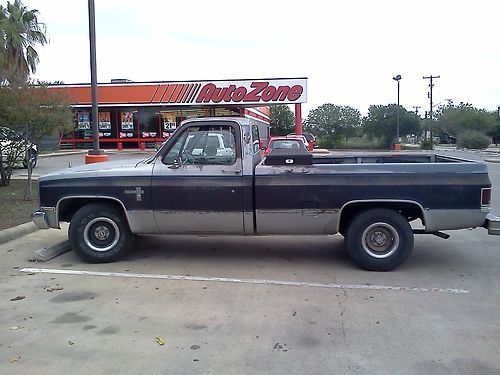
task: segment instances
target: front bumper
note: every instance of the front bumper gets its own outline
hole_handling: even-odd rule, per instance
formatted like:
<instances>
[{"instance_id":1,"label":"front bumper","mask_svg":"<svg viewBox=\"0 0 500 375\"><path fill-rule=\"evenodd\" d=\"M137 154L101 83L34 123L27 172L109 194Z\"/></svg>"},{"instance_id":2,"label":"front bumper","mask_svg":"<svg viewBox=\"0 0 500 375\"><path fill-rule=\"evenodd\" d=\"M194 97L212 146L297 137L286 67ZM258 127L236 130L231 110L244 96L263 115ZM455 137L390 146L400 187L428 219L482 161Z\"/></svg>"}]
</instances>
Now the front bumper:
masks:
<instances>
[{"instance_id":1,"label":"front bumper","mask_svg":"<svg viewBox=\"0 0 500 375\"><path fill-rule=\"evenodd\" d=\"M500 217L497 216L491 213L489 213L486 217L485 223L483 224L484 228L488 229L488 234L491 235L500 235Z\"/></svg>"},{"instance_id":2,"label":"front bumper","mask_svg":"<svg viewBox=\"0 0 500 375\"><path fill-rule=\"evenodd\" d=\"M41 207L40 210L33 213L32 216L33 221L38 228L40 229L59 228L57 221L56 216L56 211L54 207Z\"/></svg>"}]
</instances>

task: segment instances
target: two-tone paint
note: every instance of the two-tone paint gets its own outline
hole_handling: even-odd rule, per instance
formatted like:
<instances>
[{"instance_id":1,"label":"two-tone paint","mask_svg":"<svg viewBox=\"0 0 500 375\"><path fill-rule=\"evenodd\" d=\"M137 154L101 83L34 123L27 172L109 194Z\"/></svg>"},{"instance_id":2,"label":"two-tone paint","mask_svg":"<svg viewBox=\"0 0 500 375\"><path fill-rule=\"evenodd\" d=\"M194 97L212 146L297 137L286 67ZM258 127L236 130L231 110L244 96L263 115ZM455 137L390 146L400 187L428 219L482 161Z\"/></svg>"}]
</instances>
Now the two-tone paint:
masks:
<instances>
[{"instance_id":1,"label":"two-tone paint","mask_svg":"<svg viewBox=\"0 0 500 375\"><path fill-rule=\"evenodd\" d=\"M406 213L408 217L421 219L426 231L433 231L483 226L490 205L481 205L482 190L491 188L485 163L428 155L408 155L407 160L400 154L397 159L390 155L373 157L368 155L346 156L337 160L322 159L309 166L266 166L252 139L253 119L244 118L188 119L155 155L146 160L114 163L104 163L69 169L39 178L39 191L41 213L34 220L42 227L59 227L59 221L69 221L76 210L87 202L102 201L114 203L123 210L133 233L187 234L191 233L247 235L262 234L334 234L342 230L342 220L360 207L390 207ZM191 126L215 125L233 125L237 139L236 158L234 165L170 165L162 160L181 132Z\"/></svg>"}]
</instances>

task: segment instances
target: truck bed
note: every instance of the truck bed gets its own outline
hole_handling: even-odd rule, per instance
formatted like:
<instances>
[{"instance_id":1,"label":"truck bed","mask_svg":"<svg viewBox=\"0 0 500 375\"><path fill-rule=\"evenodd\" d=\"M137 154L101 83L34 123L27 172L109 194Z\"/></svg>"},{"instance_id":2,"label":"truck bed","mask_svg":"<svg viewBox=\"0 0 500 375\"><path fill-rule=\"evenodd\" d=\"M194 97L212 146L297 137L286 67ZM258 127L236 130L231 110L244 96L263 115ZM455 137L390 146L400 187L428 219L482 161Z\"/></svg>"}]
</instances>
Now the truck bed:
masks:
<instances>
[{"instance_id":1,"label":"truck bed","mask_svg":"<svg viewBox=\"0 0 500 375\"><path fill-rule=\"evenodd\" d=\"M471 162L468 160L437 154L393 153L351 153L345 154L344 153L337 155L331 155L323 156L313 155L313 164L351 164L396 163L448 163Z\"/></svg>"}]
</instances>

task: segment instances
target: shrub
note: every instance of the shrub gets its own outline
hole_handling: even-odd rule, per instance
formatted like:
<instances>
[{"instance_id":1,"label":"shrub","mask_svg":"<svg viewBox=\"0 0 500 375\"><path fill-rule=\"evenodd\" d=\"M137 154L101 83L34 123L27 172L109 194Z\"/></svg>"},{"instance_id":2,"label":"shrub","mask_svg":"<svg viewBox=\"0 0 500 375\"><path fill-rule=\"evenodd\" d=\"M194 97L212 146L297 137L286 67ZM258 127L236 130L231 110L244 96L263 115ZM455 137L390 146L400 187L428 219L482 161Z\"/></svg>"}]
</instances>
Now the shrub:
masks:
<instances>
[{"instance_id":1,"label":"shrub","mask_svg":"<svg viewBox=\"0 0 500 375\"><path fill-rule=\"evenodd\" d=\"M429 140L422 140L420 144L421 149L424 150L432 150L433 148L433 142L432 142Z\"/></svg>"},{"instance_id":2,"label":"shrub","mask_svg":"<svg viewBox=\"0 0 500 375\"><path fill-rule=\"evenodd\" d=\"M383 148L378 141L374 139L370 139L366 137L353 137L348 139L347 144L344 140L343 148L344 147L347 149L378 149Z\"/></svg>"},{"instance_id":3,"label":"shrub","mask_svg":"<svg viewBox=\"0 0 500 375\"><path fill-rule=\"evenodd\" d=\"M479 131L475 130L467 130L460 133L457 138L457 148L481 149L487 148L490 144L490 137Z\"/></svg>"}]
</instances>

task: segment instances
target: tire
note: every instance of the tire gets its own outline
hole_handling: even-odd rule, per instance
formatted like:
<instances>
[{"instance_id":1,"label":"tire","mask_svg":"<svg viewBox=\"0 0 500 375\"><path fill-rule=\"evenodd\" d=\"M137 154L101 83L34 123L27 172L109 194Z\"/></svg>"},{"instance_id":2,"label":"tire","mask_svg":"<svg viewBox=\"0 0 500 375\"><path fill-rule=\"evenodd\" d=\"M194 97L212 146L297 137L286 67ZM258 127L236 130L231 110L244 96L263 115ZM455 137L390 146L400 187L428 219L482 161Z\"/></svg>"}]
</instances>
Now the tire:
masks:
<instances>
[{"instance_id":1,"label":"tire","mask_svg":"<svg viewBox=\"0 0 500 375\"><path fill-rule=\"evenodd\" d=\"M125 255L132 248L134 237L123 214L115 206L108 204L93 203L84 206L77 211L71 220L69 228L69 238L71 246L77 255L83 260L92 263L98 263L113 262Z\"/></svg>"},{"instance_id":2,"label":"tire","mask_svg":"<svg viewBox=\"0 0 500 375\"><path fill-rule=\"evenodd\" d=\"M408 258L412 251L414 242L414 236L411 228L406 218L394 210L386 209L369 209L355 216L350 223L346 235L346 244L349 255L358 266L366 270L373 271L389 271L394 269L399 266Z\"/></svg>"}]
</instances>

